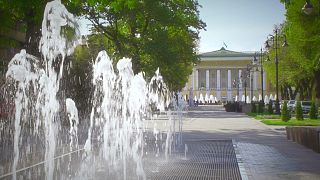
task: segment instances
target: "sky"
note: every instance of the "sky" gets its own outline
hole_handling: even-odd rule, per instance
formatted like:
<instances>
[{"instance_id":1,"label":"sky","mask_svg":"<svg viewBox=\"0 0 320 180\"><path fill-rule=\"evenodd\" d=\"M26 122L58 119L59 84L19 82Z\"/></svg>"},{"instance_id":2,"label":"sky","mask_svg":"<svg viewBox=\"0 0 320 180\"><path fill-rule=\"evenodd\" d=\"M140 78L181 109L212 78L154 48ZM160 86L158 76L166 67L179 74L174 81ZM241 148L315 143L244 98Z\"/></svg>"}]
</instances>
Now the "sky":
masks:
<instances>
[{"instance_id":1,"label":"sky","mask_svg":"<svg viewBox=\"0 0 320 180\"><path fill-rule=\"evenodd\" d=\"M200 13L200 18L207 24L206 31L200 31L200 40L199 51L200 53L212 51L220 49L225 43L228 47L226 49L234 51L259 51L264 45L264 43L268 35L273 33L274 25L284 22L285 18L285 10L284 5L280 3L280 0L198 0L199 4L203 7L199 9ZM87 25L91 23L87 20L82 20L81 30L83 35L89 33Z\"/></svg>"},{"instance_id":2,"label":"sky","mask_svg":"<svg viewBox=\"0 0 320 180\"><path fill-rule=\"evenodd\" d=\"M237 51L259 51L261 47L263 47L266 39L269 34L272 34L275 24L279 24L285 21L285 10L284 5L280 3L280 0L198 0L202 8L200 8L200 18L207 24L206 31L200 31L200 42L199 53L217 50L226 44L228 50Z\"/></svg>"}]
</instances>

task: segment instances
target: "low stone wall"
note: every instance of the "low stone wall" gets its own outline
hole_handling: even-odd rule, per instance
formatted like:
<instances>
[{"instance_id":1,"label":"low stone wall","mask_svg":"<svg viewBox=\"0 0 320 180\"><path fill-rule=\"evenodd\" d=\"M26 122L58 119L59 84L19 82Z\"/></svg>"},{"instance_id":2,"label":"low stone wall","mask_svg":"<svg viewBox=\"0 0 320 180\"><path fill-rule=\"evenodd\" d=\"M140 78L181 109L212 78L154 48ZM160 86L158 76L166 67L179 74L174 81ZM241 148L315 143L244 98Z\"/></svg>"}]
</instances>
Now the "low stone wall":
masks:
<instances>
[{"instance_id":1,"label":"low stone wall","mask_svg":"<svg viewBox=\"0 0 320 180\"><path fill-rule=\"evenodd\" d=\"M320 153L320 127L307 127L303 126L303 127L296 126L292 126L290 127L286 127L287 136L288 140L291 140L303 145L315 151L316 152Z\"/></svg>"}]
</instances>

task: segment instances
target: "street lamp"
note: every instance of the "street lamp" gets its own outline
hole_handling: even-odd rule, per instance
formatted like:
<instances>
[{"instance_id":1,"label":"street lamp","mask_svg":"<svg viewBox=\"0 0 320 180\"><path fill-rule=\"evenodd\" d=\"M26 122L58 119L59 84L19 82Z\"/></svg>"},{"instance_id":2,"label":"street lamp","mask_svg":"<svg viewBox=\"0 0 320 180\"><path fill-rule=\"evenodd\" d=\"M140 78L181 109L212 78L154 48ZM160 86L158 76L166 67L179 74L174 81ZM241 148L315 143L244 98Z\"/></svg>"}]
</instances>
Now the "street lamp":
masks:
<instances>
[{"instance_id":1,"label":"street lamp","mask_svg":"<svg viewBox=\"0 0 320 180\"><path fill-rule=\"evenodd\" d=\"M255 53L254 60L256 62L258 62L257 67L257 71L259 71L258 67L260 66L261 78L261 94L262 98L261 102L264 103L264 91L263 87L264 89L263 83L264 85L264 81L263 72L264 74L263 65L263 51L261 47L259 55L259 61L257 60L257 56ZM269 60L269 57L268 58Z\"/></svg>"},{"instance_id":2,"label":"street lamp","mask_svg":"<svg viewBox=\"0 0 320 180\"><path fill-rule=\"evenodd\" d=\"M247 90L246 92L247 84L247 79L248 77L250 81L251 79L251 101L253 96L252 81L254 80L250 78L252 78L252 76L250 76L250 73L255 65L253 64L248 64L246 70L247 71L243 71L245 72L241 74L241 78L244 79L245 96L245 105L247 102Z\"/></svg>"},{"instance_id":3,"label":"street lamp","mask_svg":"<svg viewBox=\"0 0 320 180\"><path fill-rule=\"evenodd\" d=\"M302 9L302 10L305 14L310 15L313 11L314 8L310 1L311 0L307 0L305 4Z\"/></svg>"},{"instance_id":4,"label":"street lamp","mask_svg":"<svg viewBox=\"0 0 320 180\"><path fill-rule=\"evenodd\" d=\"M269 35L271 38L272 44L272 48L269 44L269 38L266 42L266 49L274 48L275 50L275 56L276 74L276 97L275 110L276 114L280 114L280 110L279 95L279 84L278 80L279 78L278 71L279 61L278 56L279 42L280 30L277 26L274 31L275 35ZM285 47L288 46L287 39L286 41L286 37L284 34L284 38L283 45L281 46Z\"/></svg>"},{"instance_id":5,"label":"street lamp","mask_svg":"<svg viewBox=\"0 0 320 180\"><path fill-rule=\"evenodd\" d=\"M239 90L240 86L239 88L240 83L240 79L238 78L236 79L234 79L233 84L233 86L237 88L237 92L238 102L239 100Z\"/></svg>"},{"instance_id":6,"label":"street lamp","mask_svg":"<svg viewBox=\"0 0 320 180\"><path fill-rule=\"evenodd\" d=\"M314 9L314 7L310 1L311 0L306 0L306 2L302 9L303 12L307 15L313 14L312 13ZM320 14L320 0L318 0L319 10L319 16Z\"/></svg>"},{"instance_id":7,"label":"street lamp","mask_svg":"<svg viewBox=\"0 0 320 180\"><path fill-rule=\"evenodd\" d=\"M247 93L246 89L247 85L247 78L248 76L246 71L244 74L241 74L241 78L245 79L244 80L244 84L245 94L245 104L247 104L247 100L246 96L247 98Z\"/></svg>"}]
</instances>

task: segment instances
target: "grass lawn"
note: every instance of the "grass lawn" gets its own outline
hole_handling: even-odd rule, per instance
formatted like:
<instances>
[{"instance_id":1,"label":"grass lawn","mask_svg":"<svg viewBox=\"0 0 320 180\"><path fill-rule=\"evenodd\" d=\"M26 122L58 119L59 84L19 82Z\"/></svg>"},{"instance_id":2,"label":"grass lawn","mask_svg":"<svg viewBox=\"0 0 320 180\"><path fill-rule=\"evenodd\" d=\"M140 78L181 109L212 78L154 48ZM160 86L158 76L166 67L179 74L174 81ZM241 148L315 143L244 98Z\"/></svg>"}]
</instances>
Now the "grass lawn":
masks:
<instances>
[{"instance_id":1,"label":"grass lawn","mask_svg":"<svg viewBox=\"0 0 320 180\"><path fill-rule=\"evenodd\" d=\"M265 124L270 125L274 125L291 126L320 126L320 119L314 120L308 119L300 120L292 119L287 122L285 122L279 119L265 119L260 121L264 123Z\"/></svg>"},{"instance_id":2,"label":"grass lawn","mask_svg":"<svg viewBox=\"0 0 320 180\"><path fill-rule=\"evenodd\" d=\"M254 118L258 120L271 119L280 119L280 115L271 114L265 113L247 113L247 115Z\"/></svg>"},{"instance_id":3,"label":"grass lawn","mask_svg":"<svg viewBox=\"0 0 320 180\"><path fill-rule=\"evenodd\" d=\"M287 122L282 121L280 115L270 114L265 113L261 114L255 113L247 113L247 115L256 119L257 120L262 120L260 121L267 125L272 125L291 126L320 126L320 119L317 119L317 120L305 118L304 120L297 120L293 117L292 119Z\"/></svg>"}]
</instances>

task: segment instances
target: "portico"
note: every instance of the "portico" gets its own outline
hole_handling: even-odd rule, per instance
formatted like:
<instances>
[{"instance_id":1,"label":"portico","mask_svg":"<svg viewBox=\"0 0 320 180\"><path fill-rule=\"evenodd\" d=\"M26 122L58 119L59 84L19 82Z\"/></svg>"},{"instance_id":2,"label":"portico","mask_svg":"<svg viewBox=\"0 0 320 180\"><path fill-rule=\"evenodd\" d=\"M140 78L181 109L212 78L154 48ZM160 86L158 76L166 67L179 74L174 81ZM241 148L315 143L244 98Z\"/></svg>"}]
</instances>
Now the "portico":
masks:
<instances>
[{"instance_id":1,"label":"portico","mask_svg":"<svg viewBox=\"0 0 320 180\"><path fill-rule=\"evenodd\" d=\"M250 99L255 98L258 100L259 96L261 93L261 82L260 73L255 70L255 69L250 72L250 76L246 77L242 77L244 71L246 71L247 65L251 63L254 56L254 52L238 52L227 50L224 47L219 50L200 54L200 62L193 67L193 71L189 78L189 80L184 89L183 93L189 97L192 93L193 99L195 98L199 100L208 101L213 98L217 101L230 101L235 100L236 96L238 97L240 101L244 98L244 85L243 81L246 80L247 82L247 94ZM264 91L269 90L266 85L269 82L265 80L263 83L263 87ZM264 78L265 79L267 75L263 74ZM252 91L253 94L251 94L251 87Z\"/></svg>"}]
</instances>

